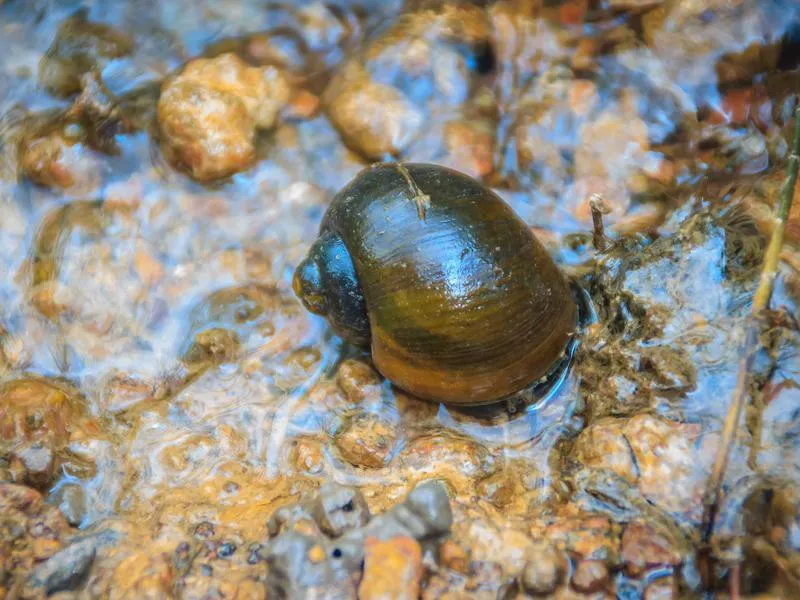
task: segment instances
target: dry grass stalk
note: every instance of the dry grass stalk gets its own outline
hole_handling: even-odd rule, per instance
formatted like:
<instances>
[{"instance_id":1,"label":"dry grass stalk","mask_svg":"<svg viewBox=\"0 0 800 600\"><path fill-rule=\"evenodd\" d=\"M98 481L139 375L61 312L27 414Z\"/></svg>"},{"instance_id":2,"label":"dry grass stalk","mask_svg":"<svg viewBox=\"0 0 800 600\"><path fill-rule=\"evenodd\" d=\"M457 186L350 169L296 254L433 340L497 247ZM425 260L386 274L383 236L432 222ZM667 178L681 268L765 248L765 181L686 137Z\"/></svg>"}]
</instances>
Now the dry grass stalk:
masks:
<instances>
[{"instance_id":1,"label":"dry grass stalk","mask_svg":"<svg viewBox=\"0 0 800 600\"><path fill-rule=\"evenodd\" d=\"M708 543L713 532L716 518L718 513L724 479L747 394L747 384L754 358L759 349L759 337L760 325L764 312L768 307L777 273L778 262L797 181L800 162L800 105L795 109L792 148L788 163L786 180L783 185L774 228L765 256L759 283L753 299L739 371L735 394L724 424L721 441L707 486L702 527L702 537L704 544Z\"/></svg>"}]
</instances>

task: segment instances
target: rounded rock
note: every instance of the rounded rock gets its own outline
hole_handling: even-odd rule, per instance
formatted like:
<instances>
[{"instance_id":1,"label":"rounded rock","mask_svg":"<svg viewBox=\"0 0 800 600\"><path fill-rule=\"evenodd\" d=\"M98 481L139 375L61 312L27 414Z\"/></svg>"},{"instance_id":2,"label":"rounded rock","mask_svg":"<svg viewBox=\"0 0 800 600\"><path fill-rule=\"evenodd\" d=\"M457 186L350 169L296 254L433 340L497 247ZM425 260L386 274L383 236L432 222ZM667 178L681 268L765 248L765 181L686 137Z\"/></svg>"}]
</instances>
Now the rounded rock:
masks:
<instances>
[{"instance_id":1,"label":"rounded rock","mask_svg":"<svg viewBox=\"0 0 800 600\"><path fill-rule=\"evenodd\" d=\"M604 562L595 560L582 560L577 565L573 573L571 582L574 589L582 593L589 594L594 594L606 588L609 583L610 574L608 568Z\"/></svg>"},{"instance_id":2,"label":"rounded rock","mask_svg":"<svg viewBox=\"0 0 800 600\"><path fill-rule=\"evenodd\" d=\"M69 483L62 486L50 496L48 501L56 505L63 514L68 523L76 528L81 524L85 517L87 512L85 493L82 486L75 484Z\"/></svg>"},{"instance_id":3,"label":"rounded rock","mask_svg":"<svg viewBox=\"0 0 800 600\"><path fill-rule=\"evenodd\" d=\"M255 139L257 130L274 126L279 111L288 101L290 93L289 86L282 72L272 67L249 67L234 54L227 53L211 59L196 59L187 64L183 71L165 84L158 102L157 114L162 138L162 147L169 161L198 181L207 182L224 178L248 168L255 162Z\"/></svg>"},{"instance_id":4,"label":"rounded rock","mask_svg":"<svg viewBox=\"0 0 800 600\"><path fill-rule=\"evenodd\" d=\"M355 467L369 469L378 469L386 466L391 458L397 438L397 433L392 424L373 414L362 414L352 418L335 437L335 444L343 459Z\"/></svg>"},{"instance_id":5,"label":"rounded rock","mask_svg":"<svg viewBox=\"0 0 800 600\"><path fill-rule=\"evenodd\" d=\"M349 530L364 526L370 520L370 511L363 496L357 488L343 486L333 483L323 485L313 503L312 515L322 531L327 535L334 538L338 537Z\"/></svg>"},{"instance_id":6,"label":"rounded rock","mask_svg":"<svg viewBox=\"0 0 800 600\"><path fill-rule=\"evenodd\" d=\"M536 548L530 552L520 580L525 591L533 595L544 596L552 594L562 582L568 566L566 558L563 553L552 547L548 546L543 548Z\"/></svg>"}]
</instances>

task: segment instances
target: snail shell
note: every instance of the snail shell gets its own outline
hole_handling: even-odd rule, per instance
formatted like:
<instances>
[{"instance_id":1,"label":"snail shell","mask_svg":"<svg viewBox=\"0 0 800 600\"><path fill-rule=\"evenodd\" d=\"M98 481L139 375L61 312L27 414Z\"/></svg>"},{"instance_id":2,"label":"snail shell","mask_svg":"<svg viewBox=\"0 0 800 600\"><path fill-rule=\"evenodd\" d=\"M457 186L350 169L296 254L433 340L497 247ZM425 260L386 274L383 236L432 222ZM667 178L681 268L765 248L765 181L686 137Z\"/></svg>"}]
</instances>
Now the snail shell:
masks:
<instances>
[{"instance_id":1,"label":"snail shell","mask_svg":"<svg viewBox=\"0 0 800 600\"><path fill-rule=\"evenodd\" d=\"M371 351L375 367L396 386L422 399L457 405L482 405L506 399L546 376L561 358L577 326L578 311L567 280L529 228L499 196L475 180L459 172L434 164L384 163L365 169L335 196L323 220L319 236L294 274L293 289L309 311L326 316L334 330L343 338Z\"/></svg>"}]
</instances>

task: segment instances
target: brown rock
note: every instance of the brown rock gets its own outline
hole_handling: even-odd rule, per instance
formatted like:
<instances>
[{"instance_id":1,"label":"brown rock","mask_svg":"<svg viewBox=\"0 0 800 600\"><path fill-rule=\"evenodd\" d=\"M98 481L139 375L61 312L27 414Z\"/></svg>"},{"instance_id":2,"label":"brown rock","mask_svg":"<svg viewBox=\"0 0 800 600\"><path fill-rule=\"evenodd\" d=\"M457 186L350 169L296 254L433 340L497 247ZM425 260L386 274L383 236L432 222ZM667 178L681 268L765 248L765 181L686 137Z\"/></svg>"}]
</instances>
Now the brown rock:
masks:
<instances>
[{"instance_id":1,"label":"brown rock","mask_svg":"<svg viewBox=\"0 0 800 600\"><path fill-rule=\"evenodd\" d=\"M559 5L559 17L562 23L567 26L574 25L578 25L583 22L589 4L588 0L567 0Z\"/></svg>"},{"instance_id":2,"label":"brown rock","mask_svg":"<svg viewBox=\"0 0 800 600\"><path fill-rule=\"evenodd\" d=\"M311 475L318 475L323 471L325 464L325 456L322 443L317 440L306 437L299 437L292 441L291 448L289 454L291 465L300 473Z\"/></svg>"},{"instance_id":3,"label":"brown rock","mask_svg":"<svg viewBox=\"0 0 800 600\"><path fill-rule=\"evenodd\" d=\"M592 218L586 207L586 202L592 194L599 193L612 211L605 217L609 221L616 221L626 213L630 205L629 180L640 172L648 157L649 143L647 126L636 114L619 107L618 109L602 112L579 128L579 140L576 146L575 159L575 184L573 194L576 205L572 210L576 217L590 223Z\"/></svg>"},{"instance_id":4,"label":"brown rock","mask_svg":"<svg viewBox=\"0 0 800 600\"><path fill-rule=\"evenodd\" d=\"M576 79L570 86L568 92L568 100L571 110L579 117L587 117L594 108L599 103L600 98L597 86L593 81L585 79Z\"/></svg>"},{"instance_id":5,"label":"brown rock","mask_svg":"<svg viewBox=\"0 0 800 600\"><path fill-rule=\"evenodd\" d=\"M369 397L373 399L380 397L380 392L381 378L373 368L365 362L360 360L349 359L342 362L337 371L337 382L339 386L345 394L350 402L359 403L363 401Z\"/></svg>"},{"instance_id":6,"label":"brown rock","mask_svg":"<svg viewBox=\"0 0 800 600\"><path fill-rule=\"evenodd\" d=\"M590 517L592 516L569 519L560 519L545 530L545 537L552 543L580 556L585 559L594 559L607 561L613 564L617 562L619 554L619 537L618 528L606 517Z\"/></svg>"},{"instance_id":7,"label":"brown rock","mask_svg":"<svg viewBox=\"0 0 800 600\"><path fill-rule=\"evenodd\" d=\"M184 169L194 178L200 181L209 181L226 177L250 167L255 159L255 135L257 129L269 128L275 124L279 110L288 102L290 91L288 83L282 73L273 67L250 67L233 54L224 54L213 59L197 59L189 63L180 74L165 84L158 105L158 118L165 155L176 167Z\"/></svg>"},{"instance_id":8,"label":"brown rock","mask_svg":"<svg viewBox=\"0 0 800 600\"><path fill-rule=\"evenodd\" d=\"M81 486L73 483L69 483L62 486L50 497L48 501L57 506L62 513L69 524L75 527L79 526L85 517L87 510L85 492Z\"/></svg>"},{"instance_id":9,"label":"brown rock","mask_svg":"<svg viewBox=\"0 0 800 600\"><path fill-rule=\"evenodd\" d=\"M493 171L494 133L494 123L484 119L463 120L451 121L446 124L444 130L444 141L448 154L447 165L474 177L480 178L488 175Z\"/></svg>"},{"instance_id":10,"label":"brown rock","mask_svg":"<svg viewBox=\"0 0 800 600\"><path fill-rule=\"evenodd\" d=\"M624 426L624 432L631 445L640 472L638 486L643 495L663 509L698 519L702 512L702 499L706 477L705 465L713 459L713 453L698 452L696 445L699 433L699 426L673 422L647 414L632 417Z\"/></svg>"},{"instance_id":11,"label":"brown rock","mask_svg":"<svg viewBox=\"0 0 800 600\"><path fill-rule=\"evenodd\" d=\"M109 590L109 598L113 600L120 600L128 598L161 598L168 599L174 597L175 571L170 557L165 553L154 554L145 550L131 555L120 563L113 573Z\"/></svg>"},{"instance_id":12,"label":"brown rock","mask_svg":"<svg viewBox=\"0 0 800 600\"><path fill-rule=\"evenodd\" d=\"M469 555L458 543L452 540L447 540L441 544L439 551L439 560L443 566L459 573L466 574L469 570Z\"/></svg>"},{"instance_id":13,"label":"brown rock","mask_svg":"<svg viewBox=\"0 0 800 600\"><path fill-rule=\"evenodd\" d=\"M350 65L331 84L323 97L324 106L327 114L349 148L369 159L382 160L389 156L396 156L404 150L423 126L423 114L401 91L393 87L373 82L363 70L355 65Z\"/></svg>"},{"instance_id":14,"label":"brown rock","mask_svg":"<svg viewBox=\"0 0 800 600\"><path fill-rule=\"evenodd\" d=\"M480 496L491 501L493 505L500 509L506 509L510 510L515 503L525 503L524 495L526 490L523 488L519 474L513 467L506 468L491 474L479 482L477 486L477 490Z\"/></svg>"},{"instance_id":15,"label":"brown rock","mask_svg":"<svg viewBox=\"0 0 800 600\"><path fill-rule=\"evenodd\" d=\"M388 465L397 437L397 432L391 424L373 414L361 414L351 419L335 437L335 444L343 459L356 467L365 468L380 468Z\"/></svg>"},{"instance_id":16,"label":"brown rock","mask_svg":"<svg viewBox=\"0 0 800 600\"><path fill-rule=\"evenodd\" d=\"M49 447L40 443L25 446L15 451L13 456L18 459L24 468L25 474L25 482L33 487L41 489L47 487L51 481L54 473L55 459L52 449Z\"/></svg>"},{"instance_id":17,"label":"brown rock","mask_svg":"<svg viewBox=\"0 0 800 600\"><path fill-rule=\"evenodd\" d=\"M568 566L567 559L563 553L551 546L537 547L528 553L526 564L521 577L521 582L525 591L533 595L545 596L553 593L562 582Z\"/></svg>"},{"instance_id":18,"label":"brown rock","mask_svg":"<svg viewBox=\"0 0 800 600\"><path fill-rule=\"evenodd\" d=\"M578 563L573 573L571 582L574 589L585 594L593 594L602 590L608 586L610 574L608 568L604 562L596 560L583 560Z\"/></svg>"},{"instance_id":19,"label":"brown rock","mask_svg":"<svg viewBox=\"0 0 800 600\"><path fill-rule=\"evenodd\" d=\"M270 67L250 67L235 54L227 53L211 59L196 59L187 64L174 83L192 83L233 96L243 105L247 113L259 128L268 128L274 125L279 112L287 103L290 97L290 89L287 79L280 70Z\"/></svg>"},{"instance_id":20,"label":"brown rock","mask_svg":"<svg viewBox=\"0 0 800 600\"><path fill-rule=\"evenodd\" d=\"M677 566L681 561L680 555L664 537L654 528L643 522L632 522L626 527L622 537L621 558L624 564L626 572L630 577L638 577L648 568L663 566Z\"/></svg>"},{"instance_id":21,"label":"brown rock","mask_svg":"<svg viewBox=\"0 0 800 600\"><path fill-rule=\"evenodd\" d=\"M64 546L64 541L72 531L58 509L43 502L41 494L28 487L6 483L0 483L0 577L11 576L10 583L26 581L36 565L56 554ZM35 593L30 589L31 594L25 592L19 597L43 597L44 593ZM12 584L11 588L20 591L18 586ZM5 597L2 590L0 588L0 597Z\"/></svg>"},{"instance_id":22,"label":"brown rock","mask_svg":"<svg viewBox=\"0 0 800 600\"><path fill-rule=\"evenodd\" d=\"M422 572L420 545L411 537L397 537L384 541L369 537L365 541L364 574L359 587L359 599L364 600L411 600L419 597Z\"/></svg>"},{"instance_id":23,"label":"brown rock","mask_svg":"<svg viewBox=\"0 0 800 600\"><path fill-rule=\"evenodd\" d=\"M285 116L294 119L310 119L316 116L319 110L320 104L320 98L314 94L306 90L299 90L291 96Z\"/></svg>"},{"instance_id":24,"label":"brown rock","mask_svg":"<svg viewBox=\"0 0 800 600\"><path fill-rule=\"evenodd\" d=\"M443 472L449 465L455 465L458 475L472 479L484 476L491 472L493 465L493 458L486 447L470 438L460 436L447 432L433 432L418 436L409 442L401 455L403 464L411 470L417 470L436 465L441 467Z\"/></svg>"},{"instance_id":25,"label":"brown rock","mask_svg":"<svg viewBox=\"0 0 800 600\"><path fill-rule=\"evenodd\" d=\"M73 143L66 140L57 132L44 136L35 138L22 144L21 151L21 168L26 177L38 185L84 195L96 191L100 182L99 174L101 169L92 152L80 143Z\"/></svg>"},{"instance_id":26,"label":"brown rock","mask_svg":"<svg viewBox=\"0 0 800 600\"><path fill-rule=\"evenodd\" d=\"M43 489L50 484L60 462L58 455L70 443L72 432L80 429L85 424L83 400L67 386L54 383L42 378L27 377L9 381L0 386L0 456L4 455L20 468L19 476L29 483Z\"/></svg>"},{"instance_id":27,"label":"brown rock","mask_svg":"<svg viewBox=\"0 0 800 600\"><path fill-rule=\"evenodd\" d=\"M172 83L162 94L157 108L165 155L176 168L185 170L194 178L200 181L209 181L226 177L250 167L255 159L255 124L242 103L230 94L194 84Z\"/></svg>"},{"instance_id":28,"label":"brown rock","mask_svg":"<svg viewBox=\"0 0 800 600\"><path fill-rule=\"evenodd\" d=\"M635 483L638 476L638 471L631 448L623 433L623 421L618 419L599 419L580 433L574 448L574 455L576 459L587 467L610 470L631 483Z\"/></svg>"},{"instance_id":29,"label":"brown rock","mask_svg":"<svg viewBox=\"0 0 800 600\"><path fill-rule=\"evenodd\" d=\"M7 483L0 483L0 509L8 508L23 512L34 511L38 509L42 502L42 497L39 492L26 486Z\"/></svg>"}]
</instances>

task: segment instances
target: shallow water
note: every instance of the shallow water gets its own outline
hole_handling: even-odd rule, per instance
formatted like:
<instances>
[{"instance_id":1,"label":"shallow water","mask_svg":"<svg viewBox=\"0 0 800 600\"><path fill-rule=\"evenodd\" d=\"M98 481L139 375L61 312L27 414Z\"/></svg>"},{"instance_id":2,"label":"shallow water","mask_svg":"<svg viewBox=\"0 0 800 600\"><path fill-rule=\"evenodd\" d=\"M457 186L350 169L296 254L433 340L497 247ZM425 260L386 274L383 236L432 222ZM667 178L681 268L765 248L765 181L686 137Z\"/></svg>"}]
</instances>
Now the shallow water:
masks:
<instances>
[{"instance_id":1,"label":"shallow water","mask_svg":"<svg viewBox=\"0 0 800 600\"><path fill-rule=\"evenodd\" d=\"M495 527L515 527L538 517L602 511L572 477L585 471L613 472L668 517L698 526L703 488L736 379L743 329L769 228L768 217L787 156L787 108L794 102L798 8L794 2L626 2L490 3L484 10L491 61L482 45L461 62L449 55L412 79L402 69L420 39L436 44L440 34L413 21L402 27L400 3L345 2L274 5L261 2L6 2L0 8L0 150L0 385L28 377L63 387L79 406L55 447L54 471L39 488L46 493L77 483L87 500L79 527L92 530L113 519L135 525L138 534L153 540L210 520L249 540L263 536L270 513L330 480L360 486L373 510L382 511L403 497L414 483L434 475L448 480L454 501L496 512ZM294 85L316 96L344 64L363 64L376 80L396 86L424 117L424 127L411 127L400 159L443 163L482 178L513 206L564 268L589 290L598 312L557 395L521 413L483 419L413 399L381 380L365 357L332 336L324 321L305 312L291 292L291 274L315 236L331 197L367 164L326 114L284 119L260 137L257 165L215 185L203 186L169 166L153 136L155 91L163 78L218 41L266 31L285 26L306 42ZM35 185L22 175L17 148L21 115L70 106L37 85L38 65L63 20L83 5L90 19L114 26L134 38L134 53L104 65L100 75L113 94L143 94L140 128L116 137L120 152L114 157L82 146L77 156L80 184L64 190ZM797 333L783 329L757 366L773 398L764 413L758 464L770 476L800 485L793 416L799 404ZM792 228L772 305L797 315L798 282ZM601 257L591 246L591 220L586 201L598 192L612 209L605 222L618 245ZM0 448L0 480L24 480L12 458L24 435ZM459 539L489 560L491 541L477 523ZM44 411L35 391L32 407L0 405L0 421ZM751 474L744 443L734 454L729 481ZM502 552L495 559L512 575L519 565ZM771 103L766 109L750 101L761 87Z\"/></svg>"}]
</instances>

